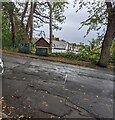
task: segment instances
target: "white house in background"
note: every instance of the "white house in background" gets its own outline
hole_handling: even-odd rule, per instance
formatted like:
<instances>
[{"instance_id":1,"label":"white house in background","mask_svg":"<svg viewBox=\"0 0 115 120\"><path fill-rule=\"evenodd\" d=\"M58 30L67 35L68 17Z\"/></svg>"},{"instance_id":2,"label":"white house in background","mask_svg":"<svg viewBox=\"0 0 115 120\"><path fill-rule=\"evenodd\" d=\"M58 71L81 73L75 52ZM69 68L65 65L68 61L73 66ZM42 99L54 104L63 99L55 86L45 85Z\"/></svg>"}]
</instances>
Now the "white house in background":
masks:
<instances>
[{"instance_id":1,"label":"white house in background","mask_svg":"<svg viewBox=\"0 0 115 120\"><path fill-rule=\"evenodd\" d=\"M64 51L63 50L66 52L68 49L69 43L63 40L59 40L59 38L53 38L52 41L52 49L55 49L59 51L60 50ZM45 38L45 39L49 44L49 38Z\"/></svg>"},{"instance_id":2,"label":"white house in background","mask_svg":"<svg viewBox=\"0 0 115 120\"><path fill-rule=\"evenodd\" d=\"M68 43L65 41L61 41L53 40L52 43L52 48L55 49L68 50Z\"/></svg>"},{"instance_id":3,"label":"white house in background","mask_svg":"<svg viewBox=\"0 0 115 120\"><path fill-rule=\"evenodd\" d=\"M68 42L67 50L70 51L74 51L74 44Z\"/></svg>"}]
</instances>

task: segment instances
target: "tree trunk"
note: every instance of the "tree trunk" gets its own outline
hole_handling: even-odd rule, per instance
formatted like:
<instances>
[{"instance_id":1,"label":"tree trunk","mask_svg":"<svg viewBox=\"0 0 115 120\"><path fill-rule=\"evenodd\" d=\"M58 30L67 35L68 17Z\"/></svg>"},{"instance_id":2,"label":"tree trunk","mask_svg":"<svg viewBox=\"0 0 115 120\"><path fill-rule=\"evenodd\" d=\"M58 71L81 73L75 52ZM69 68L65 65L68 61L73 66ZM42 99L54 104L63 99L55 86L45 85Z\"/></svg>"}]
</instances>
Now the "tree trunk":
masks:
<instances>
[{"instance_id":1,"label":"tree trunk","mask_svg":"<svg viewBox=\"0 0 115 120\"><path fill-rule=\"evenodd\" d=\"M28 3L30 2L26 2L25 4L24 11L21 13L23 13L21 19L21 24L24 34L24 41L27 42L28 42L29 38L29 36L26 30L26 28L24 22L24 18L26 14L28 7Z\"/></svg>"},{"instance_id":2,"label":"tree trunk","mask_svg":"<svg viewBox=\"0 0 115 120\"><path fill-rule=\"evenodd\" d=\"M21 22L23 26L23 24L24 18L26 14L28 7L28 2L26 2L25 5L24 11L22 13Z\"/></svg>"},{"instance_id":3,"label":"tree trunk","mask_svg":"<svg viewBox=\"0 0 115 120\"><path fill-rule=\"evenodd\" d=\"M50 12L49 15L50 13L49 17L50 17L49 25L50 37L49 35L50 39L50 45L49 52L52 53L52 5L49 3Z\"/></svg>"},{"instance_id":4,"label":"tree trunk","mask_svg":"<svg viewBox=\"0 0 115 120\"><path fill-rule=\"evenodd\" d=\"M108 26L105 36L104 35L104 40L102 44L101 57L100 58L99 65L103 67L106 67L110 58L110 49L112 44L113 36L113 29L112 31L113 27L112 25L108 25Z\"/></svg>"},{"instance_id":5,"label":"tree trunk","mask_svg":"<svg viewBox=\"0 0 115 120\"><path fill-rule=\"evenodd\" d=\"M16 31L15 22L12 14L9 14L11 24L11 28L12 38L12 47L15 48L16 48Z\"/></svg>"},{"instance_id":6,"label":"tree trunk","mask_svg":"<svg viewBox=\"0 0 115 120\"><path fill-rule=\"evenodd\" d=\"M31 15L30 19L31 17L30 22L30 36L29 41L31 42L32 41L33 31L33 19L34 9L35 3L31 2L31 8L30 17Z\"/></svg>"},{"instance_id":7,"label":"tree trunk","mask_svg":"<svg viewBox=\"0 0 115 120\"><path fill-rule=\"evenodd\" d=\"M35 11L36 5L36 3L32 2L31 1L30 12L29 17L27 22L26 29L26 33L27 33L29 37L28 41L29 39L29 42L31 42L33 33L33 15Z\"/></svg>"},{"instance_id":8,"label":"tree trunk","mask_svg":"<svg viewBox=\"0 0 115 120\"><path fill-rule=\"evenodd\" d=\"M101 57L100 55L99 65L103 67L107 67L109 59L110 59L110 50L112 43L113 40L115 36L115 26L114 28L115 24L115 14L112 14L112 12L110 13L108 13L108 22L107 29L105 34L103 43L102 44ZM108 7L107 5L107 8L111 7L110 5L109 7L110 3L108 4L107 2Z\"/></svg>"}]
</instances>

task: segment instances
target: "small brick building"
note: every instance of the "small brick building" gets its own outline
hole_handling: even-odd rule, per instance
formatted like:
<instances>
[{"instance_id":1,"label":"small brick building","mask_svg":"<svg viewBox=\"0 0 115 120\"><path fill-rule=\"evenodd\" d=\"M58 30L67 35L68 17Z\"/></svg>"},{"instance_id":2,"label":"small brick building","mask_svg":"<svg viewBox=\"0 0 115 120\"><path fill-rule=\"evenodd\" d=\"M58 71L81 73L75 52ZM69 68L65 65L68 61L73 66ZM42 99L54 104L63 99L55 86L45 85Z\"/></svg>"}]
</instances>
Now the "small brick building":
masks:
<instances>
[{"instance_id":1,"label":"small brick building","mask_svg":"<svg viewBox=\"0 0 115 120\"><path fill-rule=\"evenodd\" d=\"M37 40L35 44L37 45L35 46L44 47L48 47L49 49L50 45L42 36L39 40Z\"/></svg>"}]
</instances>

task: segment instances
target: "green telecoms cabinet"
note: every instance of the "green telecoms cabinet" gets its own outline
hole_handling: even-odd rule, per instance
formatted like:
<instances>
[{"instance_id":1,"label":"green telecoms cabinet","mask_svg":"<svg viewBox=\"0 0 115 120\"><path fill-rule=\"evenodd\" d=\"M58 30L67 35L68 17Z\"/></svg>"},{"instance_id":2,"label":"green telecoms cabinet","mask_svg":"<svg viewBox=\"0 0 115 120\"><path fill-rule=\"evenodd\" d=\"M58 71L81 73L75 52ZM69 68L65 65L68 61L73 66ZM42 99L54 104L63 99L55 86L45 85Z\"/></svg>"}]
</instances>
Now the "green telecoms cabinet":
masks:
<instances>
[{"instance_id":1,"label":"green telecoms cabinet","mask_svg":"<svg viewBox=\"0 0 115 120\"><path fill-rule=\"evenodd\" d=\"M26 53L28 54L31 53L31 44L29 43L20 43L19 46L19 52Z\"/></svg>"}]
</instances>

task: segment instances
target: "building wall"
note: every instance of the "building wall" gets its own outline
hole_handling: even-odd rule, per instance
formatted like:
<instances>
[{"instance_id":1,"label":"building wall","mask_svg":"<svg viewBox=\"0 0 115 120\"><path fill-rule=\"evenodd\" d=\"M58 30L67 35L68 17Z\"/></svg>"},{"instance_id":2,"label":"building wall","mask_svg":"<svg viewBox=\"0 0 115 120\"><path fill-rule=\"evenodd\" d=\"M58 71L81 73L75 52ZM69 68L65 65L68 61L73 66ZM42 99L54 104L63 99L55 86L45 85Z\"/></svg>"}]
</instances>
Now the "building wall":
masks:
<instances>
[{"instance_id":1,"label":"building wall","mask_svg":"<svg viewBox=\"0 0 115 120\"><path fill-rule=\"evenodd\" d=\"M53 39L52 43L52 47L56 49L66 49L67 45L67 42L59 41L54 41Z\"/></svg>"}]
</instances>

